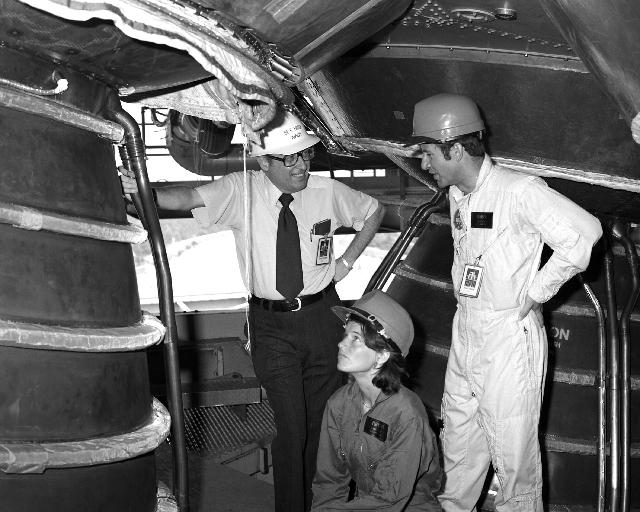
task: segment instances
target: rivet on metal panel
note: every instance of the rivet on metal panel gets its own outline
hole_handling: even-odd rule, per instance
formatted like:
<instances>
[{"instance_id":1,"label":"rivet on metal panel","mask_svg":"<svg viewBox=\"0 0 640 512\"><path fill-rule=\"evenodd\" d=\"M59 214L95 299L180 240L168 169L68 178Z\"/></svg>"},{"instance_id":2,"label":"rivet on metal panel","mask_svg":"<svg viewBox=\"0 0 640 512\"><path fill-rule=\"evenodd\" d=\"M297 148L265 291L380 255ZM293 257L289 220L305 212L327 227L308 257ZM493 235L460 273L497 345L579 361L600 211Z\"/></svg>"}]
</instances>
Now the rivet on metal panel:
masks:
<instances>
[{"instance_id":1,"label":"rivet on metal panel","mask_svg":"<svg viewBox=\"0 0 640 512\"><path fill-rule=\"evenodd\" d=\"M495 17L501 20L506 21L512 21L517 19L517 13L515 9L510 8L506 7L501 7L503 8L498 8L494 10Z\"/></svg>"}]
</instances>

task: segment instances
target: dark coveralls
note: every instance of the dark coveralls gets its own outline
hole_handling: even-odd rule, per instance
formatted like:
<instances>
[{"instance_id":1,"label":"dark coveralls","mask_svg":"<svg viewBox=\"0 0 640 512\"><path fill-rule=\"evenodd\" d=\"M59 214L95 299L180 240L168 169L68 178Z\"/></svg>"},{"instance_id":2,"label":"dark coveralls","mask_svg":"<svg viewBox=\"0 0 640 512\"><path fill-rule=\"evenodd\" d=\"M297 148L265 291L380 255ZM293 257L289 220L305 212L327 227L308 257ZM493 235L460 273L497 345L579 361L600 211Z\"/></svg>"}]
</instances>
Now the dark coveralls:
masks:
<instances>
[{"instance_id":1,"label":"dark coveralls","mask_svg":"<svg viewBox=\"0 0 640 512\"><path fill-rule=\"evenodd\" d=\"M442 475L436 438L430 427L424 406L416 394L404 387L394 394L388 396L381 393L371 409L363 415L363 396L356 382L352 381L335 392L327 403L324 415L318 453L317 470L313 484L313 496L312 512L349 510L358 511L382 510L391 512L402 511L441 511L440 506L435 494L440 488ZM347 501L351 478L357 485L356 496L352 501Z\"/></svg>"}]
</instances>

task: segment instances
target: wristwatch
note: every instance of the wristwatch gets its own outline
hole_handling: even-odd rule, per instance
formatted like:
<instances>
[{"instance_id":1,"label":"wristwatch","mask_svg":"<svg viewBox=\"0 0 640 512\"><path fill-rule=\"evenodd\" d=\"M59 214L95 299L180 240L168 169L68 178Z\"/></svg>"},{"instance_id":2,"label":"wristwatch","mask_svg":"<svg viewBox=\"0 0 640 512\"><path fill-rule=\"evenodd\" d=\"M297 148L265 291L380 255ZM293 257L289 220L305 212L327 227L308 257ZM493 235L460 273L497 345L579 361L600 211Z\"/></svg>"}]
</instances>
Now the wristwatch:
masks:
<instances>
[{"instance_id":1,"label":"wristwatch","mask_svg":"<svg viewBox=\"0 0 640 512\"><path fill-rule=\"evenodd\" d=\"M352 268L352 264L343 256L342 256L338 259L342 260L343 264L347 267L348 270L351 270Z\"/></svg>"}]
</instances>

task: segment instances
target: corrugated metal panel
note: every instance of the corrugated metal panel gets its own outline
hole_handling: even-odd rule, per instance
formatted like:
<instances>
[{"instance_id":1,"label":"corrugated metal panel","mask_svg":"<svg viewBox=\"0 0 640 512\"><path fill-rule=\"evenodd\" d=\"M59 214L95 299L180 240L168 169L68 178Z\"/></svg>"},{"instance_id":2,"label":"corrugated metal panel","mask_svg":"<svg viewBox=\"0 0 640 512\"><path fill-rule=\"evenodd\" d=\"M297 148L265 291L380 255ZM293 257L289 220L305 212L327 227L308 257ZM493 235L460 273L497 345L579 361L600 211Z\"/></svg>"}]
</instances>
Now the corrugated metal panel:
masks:
<instances>
[{"instance_id":1,"label":"corrugated metal panel","mask_svg":"<svg viewBox=\"0 0 640 512\"><path fill-rule=\"evenodd\" d=\"M273 412L268 402L264 401L257 404L247 404L246 409L246 416L235 412L235 407L229 406L200 407L185 410L185 425L187 446L188 450L200 453L207 453L218 455L252 444L266 445L271 442L276 433Z\"/></svg>"}]
</instances>

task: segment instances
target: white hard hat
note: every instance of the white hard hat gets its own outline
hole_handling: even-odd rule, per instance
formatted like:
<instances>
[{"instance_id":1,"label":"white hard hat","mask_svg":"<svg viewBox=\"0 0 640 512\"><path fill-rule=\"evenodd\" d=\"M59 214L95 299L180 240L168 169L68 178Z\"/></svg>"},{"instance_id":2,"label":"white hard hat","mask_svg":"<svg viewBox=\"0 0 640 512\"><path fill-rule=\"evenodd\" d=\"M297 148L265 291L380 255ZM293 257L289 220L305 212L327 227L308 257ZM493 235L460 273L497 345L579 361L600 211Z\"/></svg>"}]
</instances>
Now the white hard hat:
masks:
<instances>
[{"instance_id":1,"label":"white hard hat","mask_svg":"<svg viewBox=\"0 0 640 512\"><path fill-rule=\"evenodd\" d=\"M265 129L265 133L262 138L262 147L250 142L250 156L259 156L277 154L288 155L297 153L314 145L321 140L317 136L308 134L304 125L301 120L288 111L284 111L284 115L278 115Z\"/></svg>"}]
</instances>

